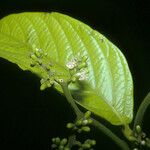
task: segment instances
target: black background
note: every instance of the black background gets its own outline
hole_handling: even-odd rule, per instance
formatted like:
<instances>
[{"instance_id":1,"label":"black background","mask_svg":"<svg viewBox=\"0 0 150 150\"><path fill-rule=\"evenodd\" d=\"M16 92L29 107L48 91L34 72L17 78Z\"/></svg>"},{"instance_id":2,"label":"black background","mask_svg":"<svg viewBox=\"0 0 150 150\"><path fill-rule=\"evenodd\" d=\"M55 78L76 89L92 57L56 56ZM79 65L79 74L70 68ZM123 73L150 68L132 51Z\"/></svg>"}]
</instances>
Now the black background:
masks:
<instances>
[{"instance_id":1,"label":"black background","mask_svg":"<svg viewBox=\"0 0 150 150\"><path fill-rule=\"evenodd\" d=\"M86 23L103 34L122 50L128 61L134 81L134 91L135 111L144 97L150 90L150 61L149 24L148 24L150 13L150 8L147 1L141 0L126 0L124 1L108 0L37 0L0 0L0 18L1 18L11 13L16 13L26 11L45 11L49 12L56 11L67 14L80 20ZM5 150L11 149L22 150L45 150L50 149L50 139L58 135L62 137L65 137L67 133L65 128L65 124L73 119L71 110L65 99L55 91L51 89L42 92L38 89L40 85L39 78L29 72L22 71L15 65L8 62L3 59L0 59L0 124L2 127L0 129L0 149ZM117 146L103 134L93 129L93 132L88 136L96 139L98 143L97 144L96 150L105 149L120 150ZM150 133L149 125L150 127L150 112L148 109L144 122L145 132ZM116 128L113 129L118 132Z\"/></svg>"}]
</instances>

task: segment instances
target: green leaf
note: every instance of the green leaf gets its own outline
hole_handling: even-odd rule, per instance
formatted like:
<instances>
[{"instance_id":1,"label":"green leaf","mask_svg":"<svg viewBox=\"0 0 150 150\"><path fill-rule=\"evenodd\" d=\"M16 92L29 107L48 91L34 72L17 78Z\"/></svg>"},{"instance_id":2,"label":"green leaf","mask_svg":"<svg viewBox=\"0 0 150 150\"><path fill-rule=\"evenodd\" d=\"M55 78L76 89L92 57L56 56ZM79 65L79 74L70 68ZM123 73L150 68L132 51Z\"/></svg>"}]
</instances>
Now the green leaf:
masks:
<instances>
[{"instance_id":1,"label":"green leaf","mask_svg":"<svg viewBox=\"0 0 150 150\"><path fill-rule=\"evenodd\" d=\"M31 67L32 60L31 60L30 56L35 48L39 49L48 54L47 58L44 58L45 65L51 61L57 64L53 71L61 73L61 77L70 80L70 75L66 66L68 61L79 53L83 56L85 55L88 57L87 62L88 73L86 82L79 81L79 84L75 83L70 86L70 90L80 105L100 116L115 125L121 125L130 123L133 115L133 87L132 78L126 61L123 55L118 48L114 45L105 37L85 24L66 15L58 13L22 13L10 15L0 20L0 56L18 65L22 70L29 70L43 78L47 77L47 72L39 66L35 67ZM55 88L59 91L62 91L59 85L55 84Z\"/></svg>"}]
</instances>

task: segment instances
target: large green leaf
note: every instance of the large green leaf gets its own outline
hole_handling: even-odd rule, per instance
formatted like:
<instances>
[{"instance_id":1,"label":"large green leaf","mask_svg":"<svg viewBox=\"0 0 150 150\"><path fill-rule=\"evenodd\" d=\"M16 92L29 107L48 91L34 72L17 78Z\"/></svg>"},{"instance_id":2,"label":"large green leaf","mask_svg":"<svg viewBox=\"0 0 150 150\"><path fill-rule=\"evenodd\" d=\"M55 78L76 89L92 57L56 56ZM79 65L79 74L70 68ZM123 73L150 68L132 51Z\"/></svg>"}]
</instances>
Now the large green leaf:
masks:
<instances>
[{"instance_id":1,"label":"large green leaf","mask_svg":"<svg viewBox=\"0 0 150 150\"><path fill-rule=\"evenodd\" d=\"M109 41L109 40L99 33L83 23L68 16L58 13L22 13L10 15L0 20L0 56L20 66L24 70L29 70L36 74L42 78L46 76L46 72L38 67L30 67L31 62L30 55L32 52L34 47L41 49L48 54L48 60L44 61L48 63L49 60L53 59L62 68L57 70L58 71L63 72L64 77L69 76L66 65L71 56L75 56L80 52L81 55L85 55L88 57L87 62L87 68L89 72L87 79L85 84L81 82L81 86L76 86L76 91L71 89L74 96L79 104L110 122L115 125L121 125L130 123L132 119L133 113L133 89L132 78L129 70L128 65L123 55L118 48ZM60 86L56 85L57 90L61 91Z\"/></svg>"}]
</instances>

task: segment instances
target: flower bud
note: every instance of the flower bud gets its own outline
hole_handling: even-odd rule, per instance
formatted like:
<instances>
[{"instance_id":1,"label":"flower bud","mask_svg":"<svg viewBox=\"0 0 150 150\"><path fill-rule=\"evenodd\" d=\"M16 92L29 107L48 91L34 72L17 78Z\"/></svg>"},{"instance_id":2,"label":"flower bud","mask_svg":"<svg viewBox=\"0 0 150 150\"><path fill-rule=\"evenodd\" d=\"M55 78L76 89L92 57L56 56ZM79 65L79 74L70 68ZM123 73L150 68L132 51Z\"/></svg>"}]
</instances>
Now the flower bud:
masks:
<instances>
[{"instance_id":1,"label":"flower bud","mask_svg":"<svg viewBox=\"0 0 150 150\"><path fill-rule=\"evenodd\" d=\"M52 142L55 142L55 138L52 138Z\"/></svg>"},{"instance_id":2,"label":"flower bud","mask_svg":"<svg viewBox=\"0 0 150 150\"><path fill-rule=\"evenodd\" d=\"M64 146L63 145L59 145L58 149L60 150L64 150Z\"/></svg>"},{"instance_id":3,"label":"flower bud","mask_svg":"<svg viewBox=\"0 0 150 150\"><path fill-rule=\"evenodd\" d=\"M37 59L36 55L32 54L31 53L30 58L35 61L37 60Z\"/></svg>"},{"instance_id":4,"label":"flower bud","mask_svg":"<svg viewBox=\"0 0 150 150\"><path fill-rule=\"evenodd\" d=\"M85 149L91 148L91 145L87 143L83 143L85 144L82 144L82 147Z\"/></svg>"},{"instance_id":5,"label":"flower bud","mask_svg":"<svg viewBox=\"0 0 150 150\"><path fill-rule=\"evenodd\" d=\"M140 133L141 132L141 128L140 125L137 125L136 128L137 133Z\"/></svg>"},{"instance_id":6,"label":"flower bud","mask_svg":"<svg viewBox=\"0 0 150 150\"><path fill-rule=\"evenodd\" d=\"M34 49L34 53L38 58L42 56L43 53L42 49L36 48Z\"/></svg>"},{"instance_id":7,"label":"flower bud","mask_svg":"<svg viewBox=\"0 0 150 150\"><path fill-rule=\"evenodd\" d=\"M77 78L74 76L72 76L71 79L72 82L76 82Z\"/></svg>"},{"instance_id":8,"label":"flower bud","mask_svg":"<svg viewBox=\"0 0 150 150\"><path fill-rule=\"evenodd\" d=\"M85 126L81 128L82 131L89 132L90 130L91 129L87 126Z\"/></svg>"},{"instance_id":9,"label":"flower bud","mask_svg":"<svg viewBox=\"0 0 150 150\"><path fill-rule=\"evenodd\" d=\"M89 112L88 110L85 114L85 118L89 118L91 114L90 110Z\"/></svg>"},{"instance_id":10,"label":"flower bud","mask_svg":"<svg viewBox=\"0 0 150 150\"><path fill-rule=\"evenodd\" d=\"M68 129L70 129L74 127L74 124L72 123L68 123L67 126Z\"/></svg>"},{"instance_id":11,"label":"flower bud","mask_svg":"<svg viewBox=\"0 0 150 150\"><path fill-rule=\"evenodd\" d=\"M63 145L67 144L67 139L65 138L61 140L60 144Z\"/></svg>"},{"instance_id":12,"label":"flower bud","mask_svg":"<svg viewBox=\"0 0 150 150\"><path fill-rule=\"evenodd\" d=\"M96 141L95 140L91 140L90 144L91 142L91 145L96 145Z\"/></svg>"},{"instance_id":13,"label":"flower bud","mask_svg":"<svg viewBox=\"0 0 150 150\"><path fill-rule=\"evenodd\" d=\"M82 132L82 129L78 129L77 132L80 133Z\"/></svg>"},{"instance_id":14,"label":"flower bud","mask_svg":"<svg viewBox=\"0 0 150 150\"><path fill-rule=\"evenodd\" d=\"M144 146L146 143L145 139L144 141L143 139L141 142L141 146L142 144Z\"/></svg>"},{"instance_id":15,"label":"flower bud","mask_svg":"<svg viewBox=\"0 0 150 150\"><path fill-rule=\"evenodd\" d=\"M42 56L40 52L36 51L35 54L39 59L41 56Z\"/></svg>"},{"instance_id":16,"label":"flower bud","mask_svg":"<svg viewBox=\"0 0 150 150\"><path fill-rule=\"evenodd\" d=\"M90 124L94 121L92 119L88 119L88 124Z\"/></svg>"},{"instance_id":17,"label":"flower bud","mask_svg":"<svg viewBox=\"0 0 150 150\"><path fill-rule=\"evenodd\" d=\"M32 67L36 66L36 63L32 63L31 62L30 67Z\"/></svg>"},{"instance_id":18,"label":"flower bud","mask_svg":"<svg viewBox=\"0 0 150 150\"><path fill-rule=\"evenodd\" d=\"M58 144L60 143L60 138L58 137L55 138L55 143Z\"/></svg>"},{"instance_id":19,"label":"flower bud","mask_svg":"<svg viewBox=\"0 0 150 150\"><path fill-rule=\"evenodd\" d=\"M82 59L84 62L87 61L88 57L87 56L83 56Z\"/></svg>"},{"instance_id":20,"label":"flower bud","mask_svg":"<svg viewBox=\"0 0 150 150\"><path fill-rule=\"evenodd\" d=\"M57 147L57 145L56 144L52 144L51 147L53 149Z\"/></svg>"},{"instance_id":21,"label":"flower bud","mask_svg":"<svg viewBox=\"0 0 150 150\"><path fill-rule=\"evenodd\" d=\"M47 84L46 83L42 83L44 84L41 84L40 89L42 91L46 89L47 88Z\"/></svg>"},{"instance_id":22,"label":"flower bud","mask_svg":"<svg viewBox=\"0 0 150 150\"><path fill-rule=\"evenodd\" d=\"M82 125L82 120L80 119L81 120L77 120L75 124L78 126Z\"/></svg>"},{"instance_id":23,"label":"flower bud","mask_svg":"<svg viewBox=\"0 0 150 150\"><path fill-rule=\"evenodd\" d=\"M80 69L86 67L86 63L84 62L82 62L82 63L78 65L79 70Z\"/></svg>"},{"instance_id":24,"label":"flower bud","mask_svg":"<svg viewBox=\"0 0 150 150\"><path fill-rule=\"evenodd\" d=\"M82 122L82 125L87 125L88 124L88 120L86 119L85 118Z\"/></svg>"}]
</instances>

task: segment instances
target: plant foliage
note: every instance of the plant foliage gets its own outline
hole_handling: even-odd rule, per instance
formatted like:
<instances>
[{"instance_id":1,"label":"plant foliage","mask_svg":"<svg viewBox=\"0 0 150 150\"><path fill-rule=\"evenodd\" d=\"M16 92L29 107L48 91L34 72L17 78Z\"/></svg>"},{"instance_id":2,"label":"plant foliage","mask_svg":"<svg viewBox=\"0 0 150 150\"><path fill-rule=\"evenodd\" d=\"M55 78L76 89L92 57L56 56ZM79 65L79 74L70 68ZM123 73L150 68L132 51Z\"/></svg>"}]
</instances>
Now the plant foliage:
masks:
<instances>
[{"instance_id":1,"label":"plant foliage","mask_svg":"<svg viewBox=\"0 0 150 150\"><path fill-rule=\"evenodd\" d=\"M4 58L18 65L22 70L29 70L39 76L40 78L45 79L50 74L66 81L70 80L71 76L67 65L72 65L73 61L76 57L81 58L85 56L87 57L86 78L85 80L80 80L77 82L72 82L69 87L72 94L76 99L76 102L88 110L105 119L115 125L129 124L131 122L133 115L133 86L131 74L125 58L119 49L104 36L87 25L66 15L58 13L35 13L27 13L13 14L3 18L0 21L0 57ZM33 60L35 56L34 53L38 56L38 60L44 62L45 66L41 67L37 65L34 68ZM62 92L61 87L54 81L54 86L58 91ZM52 66L49 72L44 69L47 63Z\"/></svg>"}]
</instances>

